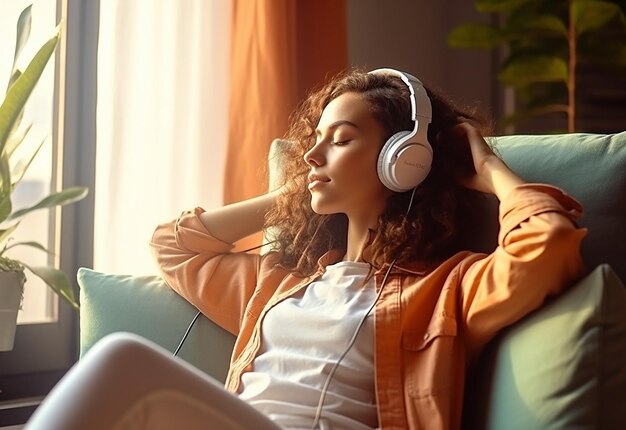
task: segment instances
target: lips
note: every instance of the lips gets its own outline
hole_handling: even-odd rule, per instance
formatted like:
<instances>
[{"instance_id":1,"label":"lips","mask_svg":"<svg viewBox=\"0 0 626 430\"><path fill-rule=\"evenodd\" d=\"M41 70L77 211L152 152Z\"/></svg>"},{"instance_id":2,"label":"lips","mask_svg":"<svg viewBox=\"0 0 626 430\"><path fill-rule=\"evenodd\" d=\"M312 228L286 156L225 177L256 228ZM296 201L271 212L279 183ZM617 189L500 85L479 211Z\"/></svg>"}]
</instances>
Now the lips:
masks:
<instances>
[{"instance_id":1,"label":"lips","mask_svg":"<svg viewBox=\"0 0 626 430\"><path fill-rule=\"evenodd\" d=\"M326 183L330 182L330 179L324 176L312 173L308 175L308 189L311 190Z\"/></svg>"}]
</instances>

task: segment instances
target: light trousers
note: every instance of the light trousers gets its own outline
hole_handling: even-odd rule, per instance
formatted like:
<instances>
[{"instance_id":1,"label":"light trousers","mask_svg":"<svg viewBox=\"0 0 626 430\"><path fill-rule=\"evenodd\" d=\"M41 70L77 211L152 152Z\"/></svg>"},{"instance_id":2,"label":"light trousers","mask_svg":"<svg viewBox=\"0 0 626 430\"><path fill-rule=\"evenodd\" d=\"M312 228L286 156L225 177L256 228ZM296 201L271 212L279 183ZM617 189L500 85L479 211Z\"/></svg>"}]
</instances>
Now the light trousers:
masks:
<instances>
[{"instance_id":1,"label":"light trousers","mask_svg":"<svg viewBox=\"0 0 626 430\"><path fill-rule=\"evenodd\" d=\"M26 430L144 430L179 429L193 430L208 429L231 430L278 430L281 429L267 417L233 394L226 391L222 384L180 359L173 357L170 352L143 338L129 333L116 333L103 338L78 362L50 392L25 426Z\"/></svg>"}]
</instances>

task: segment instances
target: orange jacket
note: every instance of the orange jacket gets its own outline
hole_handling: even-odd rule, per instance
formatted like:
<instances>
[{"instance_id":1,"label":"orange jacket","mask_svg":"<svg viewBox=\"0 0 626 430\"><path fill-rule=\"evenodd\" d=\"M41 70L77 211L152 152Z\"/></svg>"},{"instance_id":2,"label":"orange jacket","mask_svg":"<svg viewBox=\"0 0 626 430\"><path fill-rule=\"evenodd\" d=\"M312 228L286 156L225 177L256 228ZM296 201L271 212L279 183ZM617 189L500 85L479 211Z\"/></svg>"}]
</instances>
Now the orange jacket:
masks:
<instances>
[{"instance_id":1,"label":"orange jacket","mask_svg":"<svg viewBox=\"0 0 626 430\"><path fill-rule=\"evenodd\" d=\"M587 232L571 222L580 215L582 208L579 203L558 189L546 185L527 184L516 187L500 204L500 229L497 249L489 255L466 252L456 254L433 269L418 264L393 267L375 310L375 385L380 428L385 429L455 429L460 427L465 375L468 366L485 344L500 330L541 305L547 295L556 294L579 277L583 271L579 250L580 242ZM211 237L196 215L203 211L198 208L174 221L157 227L151 244L164 278L169 285L216 323L237 336L225 388L233 392L238 392L241 374L250 370L261 341L260 327L264 316L274 305L302 289L323 272L325 266L342 258L339 252L330 252L321 258L318 273L308 278L297 277L276 265L276 254L259 255L229 252L233 246ZM385 266L375 274L377 290L386 270Z\"/></svg>"}]
</instances>

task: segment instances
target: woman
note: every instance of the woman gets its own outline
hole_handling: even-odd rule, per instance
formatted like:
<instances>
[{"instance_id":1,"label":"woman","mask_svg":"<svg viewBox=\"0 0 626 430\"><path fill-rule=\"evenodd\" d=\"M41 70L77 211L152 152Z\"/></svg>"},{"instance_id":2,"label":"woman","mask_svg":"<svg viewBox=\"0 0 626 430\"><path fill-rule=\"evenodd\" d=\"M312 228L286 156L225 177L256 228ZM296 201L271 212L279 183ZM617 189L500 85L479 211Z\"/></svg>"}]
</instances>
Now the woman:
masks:
<instances>
[{"instance_id":1,"label":"woman","mask_svg":"<svg viewBox=\"0 0 626 430\"><path fill-rule=\"evenodd\" d=\"M460 427L465 373L484 345L501 329L541 305L547 295L558 293L582 274L579 244L585 233L573 223L582 210L578 203L553 186L525 183L494 154L474 125L476 120L428 90L410 75L388 68L369 73L351 71L331 81L307 99L293 118L283 162L285 182L277 191L208 212L198 208L158 227L151 244L166 283L215 322L237 336L226 386L229 396L197 374L140 341L115 340L89 355L106 356L102 351L121 350L93 368L108 369L128 361L129 350L142 357L140 363L159 361L158 379L173 372L186 383L166 382L152 384L175 395L154 399L154 387L120 403L115 423L119 429L133 421L139 428L159 415L192 417L191 422L221 423L214 428L447 429ZM500 201L499 247L489 255L462 250L462 230L469 228L467 197L469 189L495 195ZM232 252L232 243L264 228L275 228L274 250L266 255ZM135 367L125 367L121 374L137 374ZM399 153L400 164L387 151Z\"/></svg>"}]
</instances>

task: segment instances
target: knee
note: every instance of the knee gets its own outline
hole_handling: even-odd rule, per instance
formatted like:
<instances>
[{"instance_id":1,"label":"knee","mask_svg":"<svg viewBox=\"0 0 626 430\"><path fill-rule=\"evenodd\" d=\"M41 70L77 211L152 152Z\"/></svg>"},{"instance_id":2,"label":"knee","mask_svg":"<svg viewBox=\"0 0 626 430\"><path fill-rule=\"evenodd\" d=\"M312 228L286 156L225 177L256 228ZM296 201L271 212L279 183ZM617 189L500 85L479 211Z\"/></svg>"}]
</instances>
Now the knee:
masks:
<instances>
[{"instance_id":1,"label":"knee","mask_svg":"<svg viewBox=\"0 0 626 430\"><path fill-rule=\"evenodd\" d=\"M92 365L109 367L113 365L128 367L127 366L133 367L135 363L139 364L149 362L150 357L161 355L156 346L146 339L132 333L124 332L117 332L106 336L97 342L81 361L91 361Z\"/></svg>"}]
</instances>

